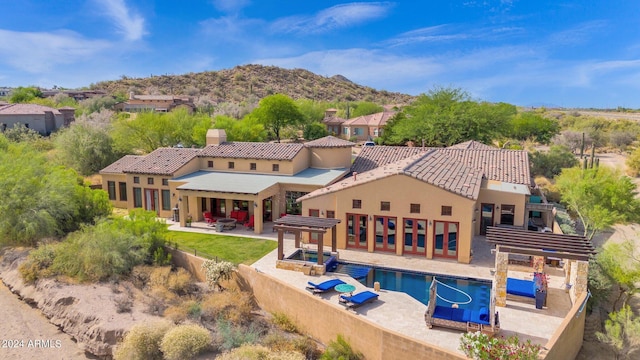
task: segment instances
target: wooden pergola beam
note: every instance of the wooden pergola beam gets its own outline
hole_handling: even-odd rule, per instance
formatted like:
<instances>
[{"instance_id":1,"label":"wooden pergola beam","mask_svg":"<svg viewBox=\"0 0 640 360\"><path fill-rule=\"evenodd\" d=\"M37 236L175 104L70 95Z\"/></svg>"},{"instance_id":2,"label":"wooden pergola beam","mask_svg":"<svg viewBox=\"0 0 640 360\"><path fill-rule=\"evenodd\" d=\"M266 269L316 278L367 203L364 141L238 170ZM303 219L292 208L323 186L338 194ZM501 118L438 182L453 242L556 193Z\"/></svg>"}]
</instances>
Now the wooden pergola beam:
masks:
<instances>
[{"instance_id":1,"label":"wooden pergola beam","mask_svg":"<svg viewBox=\"0 0 640 360\"><path fill-rule=\"evenodd\" d=\"M589 255L584 255L572 253L560 252L554 252L535 249L530 249L519 247L514 247L499 245L498 251L503 252L534 256L553 257L571 260L589 261L590 257Z\"/></svg>"}]
</instances>

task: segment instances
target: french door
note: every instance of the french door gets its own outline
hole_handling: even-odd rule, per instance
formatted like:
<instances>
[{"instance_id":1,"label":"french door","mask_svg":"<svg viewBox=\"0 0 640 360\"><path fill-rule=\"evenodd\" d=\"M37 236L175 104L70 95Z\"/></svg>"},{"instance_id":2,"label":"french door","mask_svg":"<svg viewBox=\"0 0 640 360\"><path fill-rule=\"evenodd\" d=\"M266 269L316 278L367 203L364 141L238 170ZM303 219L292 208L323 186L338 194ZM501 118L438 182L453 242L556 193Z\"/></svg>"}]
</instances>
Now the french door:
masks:
<instances>
[{"instance_id":1,"label":"french door","mask_svg":"<svg viewBox=\"0 0 640 360\"><path fill-rule=\"evenodd\" d=\"M366 249L368 248L367 243L367 225L368 227L367 215L361 214L347 214L347 248L357 248Z\"/></svg>"},{"instance_id":2,"label":"french door","mask_svg":"<svg viewBox=\"0 0 640 360\"><path fill-rule=\"evenodd\" d=\"M145 210L154 211L159 214L159 201L158 190L156 189L145 189Z\"/></svg>"},{"instance_id":3,"label":"french door","mask_svg":"<svg viewBox=\"0 0 640 360\"><path fill-rule=\"evenodd\" d=\"M374 225L375 233L375 250L392 252L396 252L396 226L397 224L396 217L376 216Z\"/></svg>"},{"instance_id":4,"label":"french door","mask_svg":"<svg viewBox=\"0 0 640 360\"><path fill-rule=\"evenodd\" d=\"M404 218L404 254L411 254L426 255L426 238L427 220L415 219L408 219Z\"/></svg>"},{"instance_id":5,"label":"french door","mask_svg":"<svg viewBox=\"0 0 640 360\"><path fill-rule=\"evenodd\" d=\"M458 238L458 230L459 224L456 222L452 222L434 221L434 257L457 258Z\"/></svg>"}]
</instances>

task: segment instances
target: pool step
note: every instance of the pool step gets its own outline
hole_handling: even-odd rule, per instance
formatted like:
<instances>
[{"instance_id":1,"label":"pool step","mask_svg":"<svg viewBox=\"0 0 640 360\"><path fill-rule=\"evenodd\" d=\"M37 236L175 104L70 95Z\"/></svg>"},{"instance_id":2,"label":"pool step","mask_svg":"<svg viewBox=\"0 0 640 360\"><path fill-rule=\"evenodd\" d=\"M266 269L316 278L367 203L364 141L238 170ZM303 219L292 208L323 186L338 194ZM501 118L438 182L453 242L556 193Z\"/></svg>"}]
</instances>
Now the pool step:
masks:
<instances>
[{"instance_id":1,"label":"pool step","mask_svg":"<svg viewBox=\"0 0 640 360\"><path fill-rule=\"evenodd\" d=\"M372 269L368 267L358 265L348 264L341 264L337 266L334 272L337 273L346 274L357 280L364 278L366 278Z\"/></svg>"}]
</instances>

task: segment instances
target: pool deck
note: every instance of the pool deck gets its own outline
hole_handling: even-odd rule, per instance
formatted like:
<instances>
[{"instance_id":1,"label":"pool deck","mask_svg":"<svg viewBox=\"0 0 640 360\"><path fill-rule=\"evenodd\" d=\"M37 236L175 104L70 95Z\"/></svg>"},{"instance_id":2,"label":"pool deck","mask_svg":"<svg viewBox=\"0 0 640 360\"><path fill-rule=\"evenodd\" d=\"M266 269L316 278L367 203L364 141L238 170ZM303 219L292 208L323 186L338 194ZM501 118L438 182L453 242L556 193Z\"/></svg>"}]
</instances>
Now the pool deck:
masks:
<instances>
[{"instance_id":1,"label":"pool deck","mask_svg":"<svg viewBox=\"0 0 640 360\"><path fill-rule=\"evenodd\" d=\"M362 306L355 310L356 314L389 329L424 342L462 353L457 349L462 332L439 327L427 328L424 318L426 306L408 295L400 292L381 290L379 300ZM572 306L568 295L564 289L564 277L562 269L547 268L550 278L547 302L548 307L538 310L532 302L519 302L507 300L507 307L496 307L500 317L501 329L500 335L505 336L517 334L522 342L529 339L534 343L544 345L562 322ZM352 250L338 250L340 260L344 261L364 263L373 265L447 275L492 280L491 270L494 266L494 256L491 252L492 246L481 236L476 236L473 245L474 256L471 264L461 264L453 260L428 260L423 258ZM258 270L273 276L303 290L308 281L319 282L332 278L339 278L356 287L356 293L365 290L371 290L347 275L329 273L321 276L309 276L299 272L275 268L278 250L274 250L256 262L252 266ZM285 257L295 252L293 234L285 234L284 247ZM509 277L531 279L533 274L529 271L517 271L518 267L510 266ZM339 296L335 291L319 295L337 307L343 309L338 302ZM171 230L213 233L210 229L182 228L172 224ZM234 232L225 232L226 235L258 237L247 229ZM259 237L275 240L278 235L269 229ZM306 249L315 250L317 246L305 244ZM325 246L325 251L331 250Z\"/></svg>"}]
</instances>

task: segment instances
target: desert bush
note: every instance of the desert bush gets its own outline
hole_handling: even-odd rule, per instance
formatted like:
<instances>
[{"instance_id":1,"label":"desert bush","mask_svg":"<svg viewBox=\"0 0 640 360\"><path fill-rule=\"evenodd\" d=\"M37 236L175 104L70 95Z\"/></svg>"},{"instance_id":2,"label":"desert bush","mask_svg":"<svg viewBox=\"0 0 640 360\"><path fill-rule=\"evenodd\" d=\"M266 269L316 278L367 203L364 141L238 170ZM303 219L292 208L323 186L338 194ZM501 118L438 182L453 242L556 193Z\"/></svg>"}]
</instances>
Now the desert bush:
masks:
<instances>
[{"instance_id":1,"label":"desert bush","mask_svg":"<svg viewBox=\"0 0 640 360\"><path fill-rule=\"evenodd\" d=\"M262 329L257 329L252 322L248 327L235 325L229 321L221 318L217 321L216 328L218 337L217 341L221 350L229 350L238 347L244 344L253 344L258 343L262 335L263 331Z\"/></svg>"},{"instance_id":2,"label":"desert bush","mask_svg":"<svg viewBox=\"0 0 640 360\"><path fill-rule=\"evenodd\" d=\"M147 307L147 312L161 316L164 312L167 307L174 303L178 300L178 296L172 292L165 288L161 287L151 288L149 295L146 299L148 308Z\"/></svg>"},{"instance_id":3,"label":"desert bush","mask_svg":"<svg viewBox=\"0 0 640 360\"><path fill-rule=\"evenodd\" d=\"M279 332L271 332L262 339L261 343L273 351L277 352L294 351L295 347L292 339L286 336Z\"/></svg>"},{"instance_id":4,"label":"desert bush","mask_svg":"<svg viewBox=\"0 0 640 360\"><path fill-rule=\"evenodd\" d=\"M636 176L640 175L640 147L639 147L633 151L629 156L626 161L626 164L628 168L629 175L632 176L636 177Z\"/></svg>"},{"instance_id":5,"label":"desert bush","mask_svg":"<svg viewBox=\"0 0 640 360\"><path fill-rule=\"evenodd\" d=\"M250 319L251 313L254 307L251 295L250 293L238 291L225 291L227 292L217 293L207 296L202 303L202 313L203 317L209 320L212 320L220 318L227 320L235 324L240 324L246 322Z\"/></svg>"},{"instance_id":6,"label":"desert bush","mask_svg":"<svg viewBox=\"0 0 640 360\"><path fill-rule=\"evenodd\" d=\"M48 268L52 265L55 258L55 245L51 244L42 244L36 249L32 250L29 254L28 259L19 266L19 271L23 279L26 283L33 283L39 278L48 276L49 274Z\"/></svg>"},{"instance_id":7,"label":"desert bush","mask_svg":"<svg viewBox=\"0 0 640 360\"><path fill-rule=\"evenodd\" d=\"M224 261L209 260L205 260L201 266L205 273L205 277L208 285L212 288L220 290L224 289L221 284L222 281L231 279L235 271L235 265L232 263Z\"/></svg>"},{"instance_id":8,"label":"desert bush","mask_svg":"<svg viewBox=\"0 0 640 360\"><path fill-rule=\"evenodd\" d=\"M160 346L166 360L177 360L190 359L203 352L209 348L211 344L211 335L208 330L201 326L197 325L180 325L169 330L162 339Z\"/></svg>"},{"instance_id":9,"label":"desert bush","mask_svg":"<svg viewBox=\"0 0 640 360\"><path fill-rule=\"evenodd\" d=\"M190 273L186 270L182 268L177 268L177 270L170 273L167 280L167 284L168 289L175 293L180 295L184 295L188 293L194 281Z\"/></svg>"},{"instance_id":10,"label":"desert bush","mask_svg":"<svg viewBox=\"0 0 640 360\"><path fill-rule=\"evenodd\" d=\"M114 360L120 360L147 359L151 360L163 358L160 346L162 339L172 326L168 321L158 321L158 322L147 324L140 324L134 325L124 338L120 344L118 344L114 352Z\"/></svg>"},{"instance_id":11,"label":"desert bush","mask_svg":"<svg viewBox=\"0 0 640 360\"><path fill-rule=\"evenodd\" d=\"M247 344L228 352L227 352L216 358L220 360L303 360L306 358L302 354L290 351L280 352L275 352L263 346Z\"/></svg>"},{"instance_id":12,"label":"desert bush","mask_svg":"<svg viewBox=\"0 0 640 360\"><path fill-rule=\"evenodd\" d=\"M322 354L321 359L326 360L359 360L364 359L363 354L354 350L351 346L344 338L341 334L338 334L335 341L332 340L327 347L324 353Z\"/></svg>"},{"instance_id":13,"label":"desert bush","mask_svg":"<svg viewBox=\"0 0 640 360\"><path fill-rule=\"evenodd\" d=\"M193 300L187 300L177 305L171 306L167 308L164 312L164 316L168 318L177 324L183 322L189 318L190 319L199 320L202 312L200 302Z\"/></svg>"},{"instance_id":14,"label":"desert bush","mask_svg":"<svg viewBox=\"0 0 640 360\"><path fill-rule=\"evenodd\" d=\"M296 351L303 354L305 358L310 360L319 359L322 353L318 348L317 343L312 339L308 337L299 337L293 340L294 347Z\"/></svg>"},{"instance_id":15,"label":"desert bush","mask_svg":"<svg viewBox=\"0 0 640 360\"><path fill-rule=\"evenodd\" d=\"M273 312L272 315L272 322L279 328L284 331L292 333L297 333L298 329L295 324L285 313L279 312Z\"/></svg>"},{"instance_id":16,"label":"desert bush","mask_svg":"<svg viewBox=\"0 0 640 360\"><path fill-rule=\"evenodd\" d=\"M117 313L124 313L131 312L132 307L133 305L133 301L129 295L130 294L119 294L114 298L114 302L116 306L116 309Z\"/></svg>"},{"instance_id":17,"label":"desert bush","mask_svg":"<svg viewBox=\"0 0 640 360\"><path fill-rule=\"evenodd\" d=\"M489 336L478 331L474 333L466 333L461 336L459 349L472 359L478 359L531 360L538 359L538 354L541 346L533 344L528 340L524 343L519 343L519 338L515 335L508 338L490 338Z\"/></svg>"},{"instance_id":18,"label":"desert bush","mask_svg":"<svg viewBox=\"0 0 640 360\"><path fill-rule=\"evenodd\" d=\"M323 354L318 348L317 344L312 338L301 336L286 336L280 333L272 332L265 336L262 341L262 344L275 352L295 352L303 354L305 358L311 360L317 359Z\"/></svg>"},{"instance_id":19,"label":"desert bush","mask_svg":"<svg viewBox=\"0 0 640 360\"><path fill-rule=\"evenodd\" d=\"M138 265L132 269L130 277L133 283L137 288L142 289L149 283L151 277L151 273L156 269L156 267L147 265Z\"/></svg>"}]
</instances>

